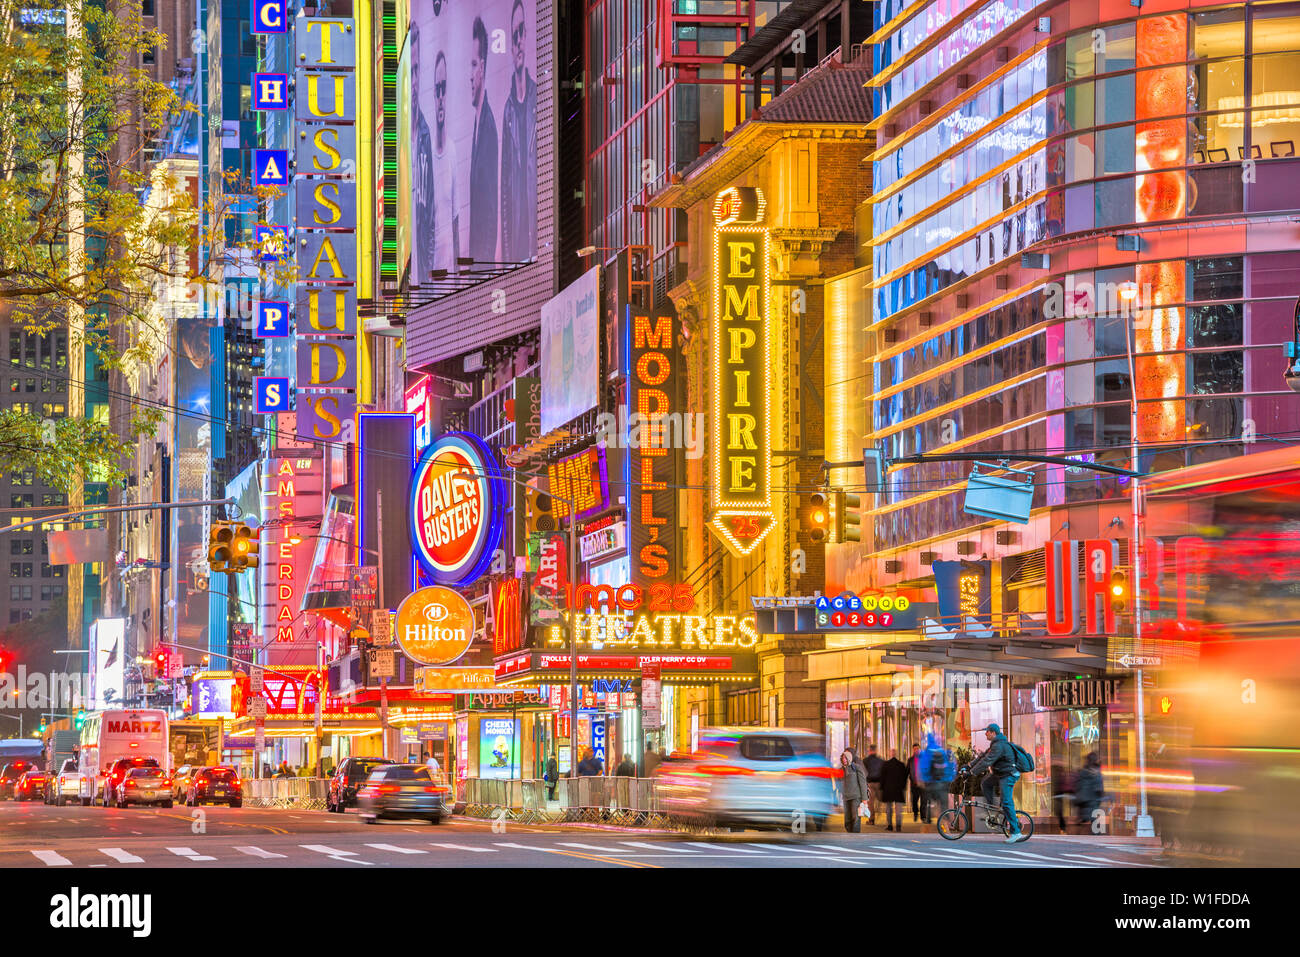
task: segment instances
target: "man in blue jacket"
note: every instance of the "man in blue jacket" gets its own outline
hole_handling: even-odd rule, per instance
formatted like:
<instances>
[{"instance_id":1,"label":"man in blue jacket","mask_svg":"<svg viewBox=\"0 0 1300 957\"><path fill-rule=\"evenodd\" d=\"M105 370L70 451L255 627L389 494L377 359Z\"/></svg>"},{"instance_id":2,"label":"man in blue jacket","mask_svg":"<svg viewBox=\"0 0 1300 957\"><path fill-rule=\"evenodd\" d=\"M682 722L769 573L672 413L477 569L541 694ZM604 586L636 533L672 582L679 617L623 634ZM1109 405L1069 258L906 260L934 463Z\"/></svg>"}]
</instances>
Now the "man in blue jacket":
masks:
<instances>
[{"instance_id":1,"label":"man in blue jacket","mask_svg":"<svg viewBox=\"0 0 1300 957\"><path fill-rule=\"evenodd\" d=\"M999 796L1008 821L1009 834L1004 843L1015 844L1028 838L1021 831L1014 802L1013 788L1020 775L1015 764L1015 756L1008 740L1001 732L998 724L990 724L984 729L990 745L968 770L974 776L987 767L991 771L982 783L981 787L985 800L993 805L995 796Z\"/></svg>"}]
</instances>

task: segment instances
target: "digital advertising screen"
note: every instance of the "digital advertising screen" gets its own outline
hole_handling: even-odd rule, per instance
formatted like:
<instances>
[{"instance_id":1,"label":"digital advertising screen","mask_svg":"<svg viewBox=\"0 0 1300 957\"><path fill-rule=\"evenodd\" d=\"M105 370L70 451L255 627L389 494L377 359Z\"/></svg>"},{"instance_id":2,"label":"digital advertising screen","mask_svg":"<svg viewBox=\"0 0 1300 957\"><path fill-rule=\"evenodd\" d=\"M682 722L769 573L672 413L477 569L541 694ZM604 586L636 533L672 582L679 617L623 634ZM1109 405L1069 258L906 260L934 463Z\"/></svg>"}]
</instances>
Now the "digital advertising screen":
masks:
<instances>
[{"instance_id":1,"label":"digital advertising screen","mask_svg":"<svg viewBox=\"0 0 1300 957\"><path fill-rule=\"evenodd\" d=\"M519 720L513 719L481 718L480 723L479 748L479 777L490 779L513 779L520 775L520 757Z\"/></svg>"}]
</instances>

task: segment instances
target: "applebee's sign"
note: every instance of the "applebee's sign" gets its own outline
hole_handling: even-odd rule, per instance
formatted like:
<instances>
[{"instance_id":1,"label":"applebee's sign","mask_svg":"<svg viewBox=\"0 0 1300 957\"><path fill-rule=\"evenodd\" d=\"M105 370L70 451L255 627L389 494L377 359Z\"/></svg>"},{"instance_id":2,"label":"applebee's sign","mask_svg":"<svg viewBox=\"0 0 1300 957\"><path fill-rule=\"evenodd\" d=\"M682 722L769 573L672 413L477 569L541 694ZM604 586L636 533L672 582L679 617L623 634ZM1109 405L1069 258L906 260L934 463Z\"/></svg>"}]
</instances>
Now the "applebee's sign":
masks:
<instances>
[{"instance_id":1,"label":"applebee's sign","mask_svg":"<svg viewBox=\"0 0 1300 957\"><path fill-rule=\"evenodd\" d=\"M462 586L479 579L487 569L502 532L506 497L495 458L479 437L468 433L448 433L429 446L420 458L413 477L410 502L410 536L416 556L427 573L439 584Z\"/></svg>"},{"instance_id":2,"label":"applebee's sign","mask_svg":"<svg viewBox=\"0 0 1300 957\"><path fill-rule=\"evenodd\" d=\"M448 664L460 658L469 648L475 632L475 620L472 608L459 593L440 586L431 586L416 591L403 600L397 611L397 640L406 655L421 664L430 665Z\"/></svg>"}]
</instances>

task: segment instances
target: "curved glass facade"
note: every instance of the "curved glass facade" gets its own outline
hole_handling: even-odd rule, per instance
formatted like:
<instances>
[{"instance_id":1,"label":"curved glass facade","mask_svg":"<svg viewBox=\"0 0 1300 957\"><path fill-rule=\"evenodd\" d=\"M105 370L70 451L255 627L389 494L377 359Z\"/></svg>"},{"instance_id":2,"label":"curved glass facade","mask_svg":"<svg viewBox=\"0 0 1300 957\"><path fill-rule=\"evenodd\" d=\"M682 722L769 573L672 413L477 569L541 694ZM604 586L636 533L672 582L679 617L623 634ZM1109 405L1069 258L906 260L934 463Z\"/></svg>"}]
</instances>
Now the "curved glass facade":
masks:
<instances>
[{"instance_id":1,"label":"curved glass facade","mask_svg":"<svg viewBox=\"0 0 1300 957\"><path fill-rule=\"evenodd\" d=\"M1144 469L1171 468L1300 441L1300 400L1284 386L1282 343L1294 338L1295 277L1300 265L1290 218L1300 205L1300 3L1207 5L1096 24L1098 4L1064 4L1044 11L1054 25L1048 35L1015 4L981 5L948 0L922 5L897 1L878 11L877 90L881 147L873 157L871 325L889 333L874 365L873 442L893 458L925 451L1039 452L1128 465L1133 392ZM874 515L877 548L885 551L934 539L981 521L960 509L966 465L935 463L893 471ZM1129 494L1124 480L1050 466L1035 491L1036 508ZM1101 10L1141 12L1103 2Z\"/></svg>"}]
</instances>

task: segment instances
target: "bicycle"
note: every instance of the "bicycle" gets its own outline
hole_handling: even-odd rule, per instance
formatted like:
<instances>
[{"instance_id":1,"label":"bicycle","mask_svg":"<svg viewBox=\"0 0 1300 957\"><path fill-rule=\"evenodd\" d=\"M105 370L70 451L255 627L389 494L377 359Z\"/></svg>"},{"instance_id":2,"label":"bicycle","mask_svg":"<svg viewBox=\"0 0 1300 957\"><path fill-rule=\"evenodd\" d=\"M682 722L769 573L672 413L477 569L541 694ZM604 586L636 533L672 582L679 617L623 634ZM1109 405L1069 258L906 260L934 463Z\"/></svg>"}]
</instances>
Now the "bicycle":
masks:
<instances>
[{"instance_id":1,"label":"bicycle","mask_svg":"<svg viewBox=\"0 0 1300 957\"><path fill-rule=\"evenodd\" d=\"M968 795L970 774L968 768L960 768L956 779L961 785L957 804L940 815L936 823L936 828L941 837L951 841L958 840L971 830L971 823L967 812L985 814L989 828L1007 836L1011 835L1006 814L1000 806L994 806ZM1016 818L1026 839L1033 835L1033 818L1022 810L1017 810Z\"/></svg>"}]
</instances>

